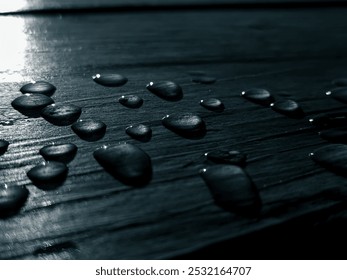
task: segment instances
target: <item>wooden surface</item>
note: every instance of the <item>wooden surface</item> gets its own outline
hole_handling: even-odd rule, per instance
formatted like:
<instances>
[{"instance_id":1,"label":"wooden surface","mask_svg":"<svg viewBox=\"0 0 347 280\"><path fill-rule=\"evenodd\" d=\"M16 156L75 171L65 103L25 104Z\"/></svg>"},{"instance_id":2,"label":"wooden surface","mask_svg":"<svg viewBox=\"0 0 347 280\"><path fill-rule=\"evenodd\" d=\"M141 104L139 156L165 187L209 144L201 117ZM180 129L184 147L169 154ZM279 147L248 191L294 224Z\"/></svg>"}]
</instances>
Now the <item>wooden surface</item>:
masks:
<instances>
[{"instance_id":1,"label":"wooden surface","mask_svg":"<svg viewBox=\"0 0 347 280\"><path fill-rule=\"evenodd\" d=\"M346 180L319 167L308 158L308 152L327 144L308 123L308 117L321 112L333 112L346 106L325 96L324 92L331 88L331 79L347 76L345 9L225 11L149 12L134 14L96 14L0 17L0 34L4 41L0 48L0 77L1 87L0 110L0 135L11 143L8 152L0 157L0 180L4 183L26 184L30 192L29 200L18 215L0 221L0 259L125 259L206 258L286 258L288 252L280 249L291 240L294 247L289 248L302 256L326 258L312 245L309 250L304 250L292 240L312 240L317 225L334 224L333 231L341 232L345 214ZM198 171L203 165L200 160L202 154L218 147L243 151L249 155L247 169L258 188L264 205L259 219L247 219L225 211L216 206ZM41 118L28 119L9 106L13 99L21 95L19 88L26 82L44 79L58 87L53 97L55 102L72 103L83 107L82 117L103 120L108 126L105 138L96 142L86 142L78 138L69 127L55 127ZM123 185L106 173L93 158L92 153L98 147L124 141L130 142L144 149L152 158L154 171L151 183L144 188L132 188ZM26 175L27 170L43 160L37 150L52 142L60 143L73 142L79 147L78 156L69 165L69 175L64 185L55 191L43 191L32 185ZM241 91L253 87L263 87L269 89L277 99L291 98L299 102L308 116L301 120L294 120L240 98ZM193 112L203 117L207 126L207 135L199 140L187 140L176 135L162 126L160 120L164 115L176 112ZM149 81L172 80L181 84L185 96L180 102L166 102L148 92L145 87ZM124 74L130 81L122 88L105 88L93 82L91 75L106 72ZM149 123L153 130L152 140L146 144L131 139L123 131L130 124ZM124 93L138 94L146 101L141 109L133 110L124 107L116 101ZM198 105L201 98L218 97L224 102L226 109L223 113L210 112ZM188 71L203 71L219 80L213 85L192 84ZM62 243L67 248L46 254L36 252L43 246ZM270 242L268 254L260 255L258 249ZM226 251L221 248L231 248L235 243L239 246ZM322 246L329 247L327 242L320 240Z\"/></svg>"}]
</instances>

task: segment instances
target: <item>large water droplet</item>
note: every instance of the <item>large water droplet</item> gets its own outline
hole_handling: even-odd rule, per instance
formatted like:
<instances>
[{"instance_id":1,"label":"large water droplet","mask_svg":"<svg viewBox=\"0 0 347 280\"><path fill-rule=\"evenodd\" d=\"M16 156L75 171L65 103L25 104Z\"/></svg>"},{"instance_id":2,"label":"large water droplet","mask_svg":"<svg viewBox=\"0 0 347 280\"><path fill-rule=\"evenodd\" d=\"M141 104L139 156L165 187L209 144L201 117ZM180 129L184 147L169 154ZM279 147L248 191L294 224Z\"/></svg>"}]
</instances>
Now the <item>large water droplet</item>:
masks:
<instances>
[{"instance_id":1,"label":"large water droplet","mask_svg":"<svg viewBox=\"0 0 347 280\"><path fill-rule=\"evenodd\" d=\"M40 149L40 153L46 161L56 161L60 162L67 163L73 160L76 155L78 149L77 146L71 143L67 143L69 144L56 144L44 146L44 147Z\"/></svg>"},{"instance_id":2,"label":"large water droplet","mask_svg":"<svg viewBox=\"0 0 347 280\"><path fill-rule=\"evenodd\" d=\"M65 126L70 125L75 122L77 121L80 116L82 111L80 107L75 105L69 104L52 104L47 106L41 110L41 115L44 119L53 124L59 126Z\"/></svg>"},{"instance_id":3,"label":"large water droplet","mask_svg":"<svg viewBox=\"0 0 347 280\"><path fill-rule=\"evenodd\" d=\"M104 137L104 136L106 132L106 124L101 121L88 119L86 120L80 120L72 125L71 127L74 132L82 139L88 141L96 141Z\"/></svg>"},{"instance_id":4,"label":"large water droplet","mask_svg":"<svg viewBox=\"0 0 347 280\"><path fill-rule=\"evenodd\" d=\"M11 104L14 109L15 109L24 115L31 117L39 117L41 109L42 109L48 105L52 104L55 102L51 98L45 95L39 94L25 94L13 100Z\"/></svg>"},{"instance_id":5,"label":"large water droplet","mask_svg":"<svg viewBox=\"0 0 347 280\"><path fill-rule=\"evenodd\" d=\"M122 86L127 83L128 79L125 77L119 74L96 74L96 75L92 77L94 81L95 82L106 87L117 87Z\"/></svg>"},{"instance_id":6,"label":"large water droplet","mask_svg":"<svg viewBox=\"0 0 347 280\"><path fill-rule=\"evenodd\" d=\"M7 140L1 139L0 140L0 155L4 154L7 150L8 149L9 143Z\"/></svg>"},{"instance_id":7,"label":"large water droplet","mask_svg":"<svg viewBox=\"0 0 347 280\"><path fill-rule=\"evenodd\" d=\"M330 96L336 100L337 100L343 103L347 103L347 87L341 87L339 88L333 89L327 92L326 91L326 95Z\"/></svg>"},{"instance_id":8,"label":"large water droplet","mask_svg":"<svg viewBox=\"0 0 347 280\"><path fill-rule=\"evenodd\" d=\"M342 127L344 128L334 128L326 130L319 132L319 136L320 135L322 139L332 142L337 143L347 143L347 127Z\"/></svg>"},{"instance_id":9,"label":"large water droplet","mask_svg":"<svg viewBox=\"0 0 347 280\"><path fill-rule=\"evenodd\" d=\"M60 162L52 161L44 162L34 167L27 172L27 175L32 182L38 187L46 190L53 189L61 185L65 180L67 176L68 172L68 168L64 163Z\"/></svg>"},{"instance_id":10,"label":"large water droplet","mask_svg":"<svg viewBox=\"0 0 347 280\"><path fill-rule=\"evenodd\" d=\"M264 106L268 106L272 103L274 102L274 98L268 90L259 88L254 88L242 92L241 95L241 96L250 101Z\"/></svg>"},{"instance_id":11,"label":"large water droplet","mask_svg":"<svg viewBox=\"0 0 347 280\"><path fill-rule=\"evenodd\" d=\"M304 113L302 109L297 102L296 102L292 100L280 100L270 104L272 110L274 110L274 111L285 115L292 118L302 118L304 117Z\"/></svg>"},{"instance_id":12,"label":"large water droplet","mask_svg":"<svg viewBox=\"0 0 347 280\"><path fill-rule=\"evenodd\" d=\"M29 192L25 186L1 184L0 185L0 217L2 218L10 216L14 214L20 210L20 209L25 203L28 197L29 193Z\"/></svg>"},{"instance_id":13,"label":"large water droplet","mask_svg":"<svg viewBox=\"0 0 347 280\"><path fill-rule=\"evenodd\" d=\"M347 78L336 78L338 79L334 79L332 82L333 85L335 86L342 87L346 87L347 85Z\"/></svg>"},{"instance_id":14,"label":"large water droplet","mask_svg":"<svg viewBox=\"0 0 347 280\"><path fill-rule=\"evenodd\" d=\"M141 124L136 125L130 126L126 128L126 133L133 138L143 142L147 142L151 139L152 135L152 130L149 126Z\"/></svg>"},{"instance_id":15,"label":"large water droplet","mask_svg":"<svg viewBox=\"0 0 347 280\"><path fill-rule=\"evenodd\" d=\"M53 85L45 81L35 81L37 82L32 82L25 85L21 87L20 91L23 93L24 93L43 94L49 96L54 95L52 94L56 91L56 87Z\"/></svg>"},{"instance_id":16,"label":"large water droplet","mask_svg":"<svg viewBox=\"0 0 347 280\"><path fill-rule=\"evenodd\" d=\"M162 81L158 82L151 82L146 86L148 90L156 95L161 98L168 101L178 101L182 99L183 97L183 91L181 87L177 83L170 81Z\"/></svg>"},{"instance_id":17,"label":"large water droplet","mask_svg":"<svg viewBox=\"0 0 347 280\"><path fill-rule=\"evenodd\" d=\"M247 216L256 216L259 214L261 207L261 201L256 187L248 174L240 167L233 165L226 165L223 164L219 165L214 165L202 170L201 175L208 187L217 205L226 210L241 214Z\"/></svg>"},{"instance_id":18,"label":"large water droplet","mask_svg":"<svg viewBox=\"0 0 347 280\"><path fill-rule=\"evenodd\" d=\"M216 82L216 78L208 76L196 76L192 78L192 82L203 84L212 84Z\"/></svg>"},{"instance_id":19,"label":"large water droplet","mask_svg":"<svg viewBox=\"0 0 347 280\"><path fill-rule=\"evenodd\" d=\"M238 151L232 150L231 151L227 150L216 150L214 151L208 152L204 154L205 156L208 160L218 164L231 164L241 166L245 166L247 157L246 155Z\"/></svg>"},{"instance_id":20,"label":"large water droplet","mask_svg":"<svg viewBox=\"0 0 347 280\"><path fill-rule=\"evenodd\" d=\"M310 154L311 159L325 168L335 173L343 176L347 176L347 145L339 144L330 144L332 145L325 146L316 150Z\"/></svg>"},{"instance_id":21,"label":"large water droplet","mask_svg":"<svg viewBox=\"0 0 347 280\"><path fill-rule=\"evenodd\" d=\"M219 99L215 98L207 98L209 99L202 100L200 101L200 105L205 108L211 111L218 112L223 112L225 108L224 105Z\"/></svg>"},{"instance_id":22,"label":"large water droplet","mask_svg":"<svg viewBox=\"0 0 347 280\"><path fill-rule=\"evenodd\" d=\"M165 116L162 120L162 124L167 128L181 136L186 138L193 139L198 139L203 137L206 133L206 128L205 123L199 116L189 113L183 114L177 114L169 115Z\"/></svg>"},{"instance_id":23,"label":"large water droplet","mask_svg":"<svg viewBox=\"0 0 347 280\"><path fill-rule=\"evenodd\" d=\"M148 154L141 149L131 144L121 144L109 147L105 146L99 149L94 152L94 157L105 170L117 179L123 183L128 185L135 186L141 186L147 184L151 180L152 176L152 167L151 160Z\"/></svg>"},{"instance_id":24,"label":"large water droplet","mask_svg":"<svg viewBox=\"0 0 347 280\"><path fill-rule=\"evenodd\" d=\"M347 126L347 112L339 112L335 113L331 113L318 115L313 117L309 119L309 122L313 125L317 127L324 128L336 127Z\"/></svg>"},{"instance_id":25,"label":"large water droplet","mask_svg":"<svg viewBox=\"0 0 347 280\"><path fill-rule=\"evenodd\" d=\"M119 103L129 108L136 109L136 108L140 108L143 104L143 99L140 97L136 95L123 95L118 99Z\"/></svg>"}]
</instances>

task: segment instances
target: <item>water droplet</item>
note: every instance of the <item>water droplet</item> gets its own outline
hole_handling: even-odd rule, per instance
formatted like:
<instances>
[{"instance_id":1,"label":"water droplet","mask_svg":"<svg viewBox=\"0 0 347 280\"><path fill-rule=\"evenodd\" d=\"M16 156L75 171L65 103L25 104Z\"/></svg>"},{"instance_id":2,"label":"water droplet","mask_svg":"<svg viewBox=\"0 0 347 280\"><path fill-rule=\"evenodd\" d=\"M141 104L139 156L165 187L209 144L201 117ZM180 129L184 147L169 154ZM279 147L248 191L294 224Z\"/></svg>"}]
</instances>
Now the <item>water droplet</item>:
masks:
<instances>
[{"instance_id":1,"label":"water droplet","mask_svg":"<svg viewBox=\"0 0 347 280\"><path fill-rule=\"evenodd\" d=\"M95 82L106 87L118 87L122 86L127 83L128 79L125 77L119 74L96 74L96 75L92 77L94 81Z\"/></svg>"},{"instance_id":2,"label":"water droplet","mask_svg":"<svg viewBox=\"0 0 347 280\"><path fill-rule=\"evenodd\" d=\"M347 78L337 78L339 79L334 79L332 82L333 85L339 87L343 87L347 86Z\"/></svg>"},{"instance_id":3,"label":"water droplet","mask_svg":"<svg viewBox=\"0 0 347 280\"><path fill-rule=\"evenodd\" d=\"M123 95L118 99L119 103L129 108L136 109L136 108L140 108L143 104L143 99L140 97L136 95Z\"/></svg>"},{"instance_id":4,"label":"water droplet","mask_svg":"<svg viewBox=\"0 0 347 280\"><path fill-rule=\"evenodd\" d=\"M347 87L339 87L341 88L336 88L331 90L327 92L326 91L326 95L330 96L336 100L341 102L343 103L347 103Z\"/></svg>"},{"instance_id":5,"label":"water droplet","mask_svg":"<svg viewBox=\"0 0 347 280\"><path fill-rule=\"evenodd\" d=\"M152 135L152 130L149 126L141 124L136 125L130 126L126 128L126 133L133 138L143 142L147 142L151 139Z\"/></svg>"},{"instance_id":6,"label":"water droplet","mask_svg":"<svg viewBox=\"0 0 347 280\"><path fill-rule=\"evenodd\" d=\"M200 101L200 105L207 109L211 111L219 112L223 112L225 108L223 103L218 99L214 98L208 98L210 99L202 100Z\"/></svg>"},{"instance_id":7,"label":"water droplet","mask_svg":"<svg viewBox=\"0 0 347 280\"><path fill-rule=\"evenodd\" d=\"M245 166L247 157L246 155L238 151L230 150L232 151L226 150L216 150L214 151L208 152L204 154L205 156L208 160L218 164L232 164L240 166Z\"/></svg>"},{"instance_id":8,"label":"water droplet","mask_svg":"<svg viewBox=\"0 0 347 280\"><path fill-rule=\"evenodd\" d=\"M56 144L44 146L44 147L40 149L40 153L46 161L57 161L65 163L67 163L73 160L76 155L78 149L77 146L71 143L67 143L69 144Z\"/></svg>"},{"instance_id":9,"label":"water droplet","mask_svg":"<svg viewBox=\"0 0 347 280\"><path fill-rule=\"evenodd\" d=\"M0 184L0 217L4 218L12 215L18 212L23 205L24 205L27 200L29 193L29 192L25 186L13 185L8 186L7 184Z\"/></svg>"},{"instance_id":10,"label":"water droplet","mask_svg":"<svg viewBox=\"0 0 347 280\"><path fill-rule=\"evenodd\" d=\"M212 84L216 82L216 78L208 76L194 76L196 77L192 78L192 82L203 84Z\"/></svg>"},{"instance_id":11,"label":"water droplet","mask_svg":"<svg viewBox=\"0 0 347 280\"><path fill-rule=\"evenodd\" d=\"M200 174L209 188L210 191L217 205L226 210L246 216L256 216L259 214L261 207L261 202L259 194L256 187L248 174L240 167L233 165L226 165L222 164L220 165L216 165L203 169Z\"/></svg>"},{"instance_id":12,"label":"water droplet","mask_svg":"<svg viewBox=\"0 0 347 280\"><path fill-rule=\"evenodd\" d=\"M4 154L7 150L8 149L9 143L7 140L1 139L0 140L0 155Z\"/></svg>"},{"instance_id":13,"label":"water droplet","mask_svg":"<svg viewBox=\"0 0 347 280\"><path fill-rule=\"evenodd\" d=\"M255 88L244 91L241 94L241 96L250 101L264 106L268 106L272 103L274 102L274 98L271 94L270 92L265 89Z\"/></svg>"},{"instance_id":14,"label":"water droplet","mask_svg":"<svg viewBox=\"0 0 347 280\"><path fill-rule=\"evenodd\" d=\"M162 120L162 124L167 128L181 136L186 138L193 139L198 139L203 137L206 133L206 128L205 123L199 116L189 113L181 114L176 115L174 114L165 116Z\"/></svg>"},{"instance_id":15,"label":"water droplet","mask_svg":"<svg viewBox=\"0 0 347 280\"><path fill-rule=\"evenodd\" d=\"M11 104L14 109L15 109L24 115L31 117L39 117L41 109L42 109L48 105L52 104L55 102L51 98L45 95L39 94L25 94L13 100Z\"/></svg>"},{"instance_id":16,"label":"water droplet","mask_svg":"<svg viewBox=\"0 0 347 280\"><path fill-rule=\"evenodd\" d=\"M65 126L70 125L75 122L77 121L80 116L82 111L80 107L75 105L69 104L58 104L60 105L54 104L52 104L47 106L41 110L41 115L44 119L53 124L59 126Z\"/></svg>"},{"instance_id":17,"label":"water droplet","mask_svg":"<svg viewBox=\"0 0 347 280\"><path fill-rule=\"evenodd\" d=\"M25 85L21 87L20 91L23 93L24 93L43 94L49 96L54 95L52 94L56 91L56 87L53 85L45 81L35 81L37 82L32 82Z\"/></svg>"},{"instance_id":18,"label":"water droplet","mask_svg":"<svg viewBox=\"0 0 347 280\"><path fill-rule=\"evenodd\" d=\"M88 119L86 120L80 120L72 125L71 127L74 132L82 139L88 141L96 141L104 137L104 136L106 132L106 124L101 121L100 121Z\"/></svg>"},{"instance_id":19,"label":"water droplet","mask_svg":"<svg viewBox=\"0 0 347 280\"><path fill-rule=\"evenodd\" d=\"M302 118L304 117L304 113L302 109L297 102L296 102L292 100L280 100L270 104L272 110L274 110L274 111L285 115L292 118Z\"/></svg>"},{"instance_id":20,"label":"water droplet","mask_svg":"<svg viewBox=\"0 0 347 280\"><path fill-rule=\"evenodd\" d=\"M330 144L332 145L325 146L316 150L310 154L310 158L323 167L335 173L343 176L347 176L347 145L339 144Z\"/></svg>"},{"instance_id":21,"label":"water droplet","mask_svg":"<svg viewBox=\"0 0 347 280\"><path fill-rule=\"evenodd\" d=\"M14 125L14 121L12 120L1 120L0 123L1 126L10 126Z\"/></svg>"},{"instance_id":22,"label":"water droplet","mask_svg":"<svg viewBox=\"0 0 347 280\"><path fill-rule=\"evenodd\" d=\"M171 81L163 81L159 82L151 82L146 86L148 90L156 95L161 98L168 101L178 101L182 99L183 97L183 92L182 88L178 84Z\"/></svg>"},{"instance_id":23,"label":"water droplet","mask_svg":"<svg viewBox=\"0 0 347 280\"><path fill-rule=\"evenodd\" d=\"M312 117L309 121L312 125L322 128L336 127L347 126L347 112L339 112L337 113L333 113L323 114Z\"/></svg>"},{"instance_id":24,"label":"water droplet","mask_svg":"<svg viewBox=\"0 0 347 280\"><path fill-rule=\"evenodd\" d=\"M26 173L27 175L34 185L42 189L46 190L53 189L61 185L65 180L67 176L68 172L68 168L64 163L60 162L52 161L44 162L34 167Z\"/></svg>"},{"instance_id":25,"label":"water droplet","mask_svg":"<svg viewBox=\"0 0 347 280\"><path fill-rule=\"evenodd\" d=\"M94 152L94 157L105 170L117 179L123 183L127 185L136 186L140 186L145 185L151 180L152 176L152 167L151 160L148 154L141 149L131 144L121 144L109 147L105 146L99 149Z\"/></svg>"}]
</instances>

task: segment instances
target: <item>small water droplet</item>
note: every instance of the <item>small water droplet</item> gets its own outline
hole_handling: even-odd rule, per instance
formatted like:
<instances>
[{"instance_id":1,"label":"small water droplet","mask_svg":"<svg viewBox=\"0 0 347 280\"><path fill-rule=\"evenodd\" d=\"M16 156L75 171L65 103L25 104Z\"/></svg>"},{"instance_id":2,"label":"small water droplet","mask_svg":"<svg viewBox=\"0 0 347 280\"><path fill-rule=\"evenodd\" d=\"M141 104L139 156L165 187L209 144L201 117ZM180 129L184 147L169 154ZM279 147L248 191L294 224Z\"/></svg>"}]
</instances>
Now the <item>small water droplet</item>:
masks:
<instances>
[{"instance_id":1,"label":"small water droplet","mask_svg":"<svg viewBox=\"0 0 347 280\"><path fill-rule=\"evenodd\" d=\"M325 146L321 148L317 149L310 154L310 158L317 163L328 170L335 173L347 177L347 145L339 144L330 144L332 145Z\"/></svg>"},{"instance_id":2,"label":"small water droplet","mask_svg":"<svg viewBox=\"0 0 347 280\"><path fill-rule=\"evenodd\" d=\"M247 157L246 155L238 151L230 150L232 151L226 150L216 150L214 151L208 152L204 154L206 158L208 160L218 164L232 164L240 166L245 166Z\"/></svg>"},{"instance_id":3,"label":"small water droplet","mask_svg":"<svg viewBox=\"0 0 347 280\"><path fill-rule=\"evenodd\" d=\"M126 128L126 133L133 138L143 142L147 142L151 139L152 135L152 130L149 126L141 124L136 125L130 126Z\"/></svg>"},{"instance_id":4,"label":"small water droplet","mask_svg":"<svg viewBox=\"0 0 347 280\"><path fill-rule=\"evenodd\" d=\"M30 94L28 93L14 99L11 104L14 109L15 109L24 115L31 117L35 117L35 118L40 116L40 110L47 106L54 103L53 99L45 95L39 94Z\"/></svg>"},{"instance_id":5,"label":"small water droplet","mask_svg":"<svg viewBox=\"0 0 347 280\"><path fill-rule=\"evenodd\" d=\"M106 124L101 121L88 119L86 120L80 120L72 125L71 127L74 132L82 139L88 141L96 141L104 137L104 136L106 132Z\"/></svg>"},{"instance_id":6,"label":"small water droplet","mask_svg":"<svg viewBox=\"0 0 347 280\"><path fill-rule=\"evenodd\" d=\"M24 205L27 200L29 193L29 192L25 186L1 184L0 185L0 217L2 218L7 217L13 215L18 212L23 205Z\"/></svg>"},{"instance_id":7,"label":"small water droplet","mask_svg":"<svg viewBox=\"0 0 347 280\"><path fill-rule=\"evenodd\" d=\"M73 160L76 155L78 149L77 146L71 143L67 143L69 144L56 144L44 146L44 147L40 149L40 153L46 161L57 161L65 163L67 163Z\"/></svg>"},{"instance_id":8,"label":"small water droplet","mask_svg":"<svg viewBox=\"0 0 347 280\"><path fill-rule=\"evenodd\" d=\"M334 79L332 82L333 85L339 87L343 87L347 86L347 78L336 78L338 79Z\"/></svg>"},{"instance_id":9,"label":"small water droplet","mask_svg":"<svg viewBox=\"0 0 347 280\"><path fill-rule=\"evenodd\" d=\"M216 78L208 76L196 76L192 78L192 82L203 84L212 84L216 82Z\"/></svg>"},{"instance_id":10,"label":"small water droplet","mask_svg":"<svg viewBox=\"0 0 347 280\"><path fill-rule=\"evenodd\" d=\"M313 117L309 119L309 122L313 125L317 127L324 128L329 128L336 127L347 126L347 112L336 112L338 113L333 113L321 114Z\"/></svg>"},{"instance_id":11,"label":"small water droplet","mask_svg":"<svg viewBox=\"0 0 347 280\"><path fill-rule=\"evenodd\" d=\"M68 172L68 168L64 163L60 162L52 161L44 162L34 167L26 173L27 175L34 185L42 189L47 190L54 189L60 186L65 180L67 176Z\"/></svg>"},{"instance_id":12,"label":"small water droplet","mask_svg":"<svg viewBox=\"0 0 347 280\"><path fill-rule=\"evenodd\" d=\"M344 128L334 128L326 130L319 132L320 137L325 140L336 143L346 143L347 145L347 127L342 127Z\"/></svg>"},{"instance_id":13,"label":"small water droplet","mask_svg":"<svg viewBox=\"0 0 347 280\"><path fill-rule=\"evenodd\" d=\"M143 104L143 99L140 97L136 95L123 95L118 99L119 103L129 108L135 109L140 108Z\"/></svg>"},{"instance_id":14,"label":"small water droplet","mask_svg":"<svg viewBox=\"0 0 347 280\"><path fill-rule=\"evenodd\" d=\"M156 95L161 98L168 101L178 101L182 99L183 97L183 91L181 87L177 83L170 81L162 81L158 82L151 82L146 86L148 90Z\"/></svg>"},{"instance_id":15,"label":"small water droplet","mask_svg":"<svg viewBox=\"0 0 347 280\"><path fill-rule=\"evenodd\" d=\"M165 127L179 135L186 138L193 139L199 139L206 135L206 128L205 123L199 116L189 113L183 114L175 114L166 116L162 119L162 123Z\"/></svg>"},{"instance_id":16,"label":"small water droplet","mask_svg":"<svg viewBox=\"0 0 347 280\"><path fill-rule=\"evenodd\" d=\"M272 103L274 102L274 98L268 90L259 88L254 88L242 92L241 95L241 96L250 101L254 103L259 104L264 106L268 106Z\"/></svg>"},{"instance_id":17,"label":"small water droplet","mask_svg":"<svg viewBox=\"0 0 347 280\"><path fill-rule=\"evenodd\" d=\"M233 165L226 165L222 164L220 165L216 165L206 168L200 172L201 175L208 187L214 199L216 204L225 210L237 213L241 215L254 217L259 214L261 207L261 200L259 194L255 185L248 174L240 167Z\"/></svg>"},{"instance_id":18,"label":"small water droplet","mask_svg":"<svg viewBox=\"0 0 347 280\"><path fill-rule=\"evenodd\" d=\"M330 96L336 100L341 102L343 103L347 103L347 87L339 87L341 88L336 88L331 90L327 92L326 93L327 96Z\"/></svg>"},{"instance_id":19,"label":"small water droplet","mask_svg":"<svg viewBox=\"0 0 347 280\"><path fill-rule=\"evenodd\" d=\"M41 115L44 119L53 124L59 126L65 126L70 125L75 122L77 121L80 116L82 111L80 107L75 105L69 104L52 104L47 106L41 110Z\"/></svg>"},{"instance_id":20,"label":"small water droplet","mask_svg":"<svg viewBox=\"0 0 347 280\"><path fill-rule=\"evenodd\" d=\"M0 120L0 125L3 126L10 126L14 125L14 121L12 120Z\"/></svg>"},{"instance_id":21,"label":"small water droplet","mask_svg":"<svg viewBox=\"0 0 347 280\"><path fill-rule=\"evenodd\" d=\"M201 106L211 111L218 112L223 112L225 108L224 105L219 99L215 98L209 98L205 100L201 100L200 103Z\"/></svg>"},{"instance_id":22,"label":"small water droplet","mask_svg":"<svg viewBox=\"0 0 347 280\"><path fill-rule=\"evenodd\" d=\"M141 149L134 145L130 144L121 144L109 147L105 146L99 149L94 152L94 157L103 168L109 173L124 184L132 186L139 186L146 185L151 180L152 176L152 167L151 160L148 154Z\"/></svg>"},{"instance_id":23,"label":"small water droplet","mask_svg":"<svg viewBox=\"0 0 347 280\"><path fill-rule=\"evenodd\" d=\"M276 112L283 114L289 117L298 119L304 117L304 113L302 109L297 102L287 99L289 100L282 100L271 103L271 109L275 111Z\"/></svg>"},{"instance_id":24,"label":"small water droplet","mask_svg":"<svg viewBox=\"0 0 347 280\"><path fill-rule=\"evenodd\" d=\"M9 143L7 140L1 139L0 140L0 155L4 154L7 150L8 149Z\"/></svg>"},{"instance_id":25,"label":"small water droplet","mask_svg":"<svg viewBox=\"0 0 347 280\"><path fill-rule=\"evenodd\" d=\"M125 77L119 74L97 74L92 77L94 81L95 82L106 87L118 87L122 86L127 83L128 79Z\"/></svg>"},{"instance_id":26,"label":"small water droplet","mask_svg":"<svg viewBox=\"0 0 347 280\"><path fill-rule=\"evenodd\" d=\"M21 87L20 90L23 93L42 94L49 96L53 95L56 90L56 87L53 85L45 81L36 81L29 83Z\"/></svg>"}]
</instances>

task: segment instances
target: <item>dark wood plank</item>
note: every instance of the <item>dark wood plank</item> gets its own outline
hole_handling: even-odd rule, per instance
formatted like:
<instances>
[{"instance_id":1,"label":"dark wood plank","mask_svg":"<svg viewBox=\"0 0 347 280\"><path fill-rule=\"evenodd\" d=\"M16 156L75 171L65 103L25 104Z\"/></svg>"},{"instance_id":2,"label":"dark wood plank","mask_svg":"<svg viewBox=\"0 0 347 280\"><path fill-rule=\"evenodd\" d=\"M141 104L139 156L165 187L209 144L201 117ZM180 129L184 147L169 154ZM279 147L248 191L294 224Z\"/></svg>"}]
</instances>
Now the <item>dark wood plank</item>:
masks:
<instances>
[{"instance_id":1,"label":"dark wood plank","mask_svg":"<svg viewBox=\"0 0 347 280\"><path fill-rule=\"evenodd\" d=\"M314 114L344 108L342 104L327 97L324 92L331 87L332 78L347 76L346 62L344 10L332 10L187 12L66 16L46 16L2 17L0 26L12 26L12 33L10 37L6 28L0 30L3 38L9 38L1 46L1 66L0 133L11 142L8 152L0 158L1 182L26 184L31 192L29 200L18 216L0 221L0 258L129 259L156 259L176 257L214 243L237 238L301 218L306 222L323 214L325 220L340 211L346 199L345 179L324 170L312 162L307 155L314 149L326 144L308 123L308 117ZM203 166L199 161L203 153L217 147L242 150L250 156L247 170L258 187L264 205L260 219L248 219L223 211L215 205L207 188L198 174L198 170ZM69 127L56 127L41 119L27 119L10 107L11 100L20 95L19 86L32 79L45 79L57 86L57 91L53 97L56 102L72 103L83 107L82 118L97 118L108 124L107 134L101 141L90 143L79 139ZM122 185L103 170L93 158L92 153L99 145L122 142L134 143L147 151L153 160L154 173L152 182L144 188L136 189ZM69 166L69 177L62 187L54 191L42 191L31 184L26 175L27 171L42 160L38 153L39 148L53 141L58 143L73 142L79 147L78 156ZM250 87L265 87L272 91L277 99L290 97L298 101L309 116L303 120L294 120L242 99L239 92ZM200 140L185 140L165 129L159 121L167 114L186 111L200 114L207 124L208 134ZM173 80L181 84L185 94L182 101L175 103L165 102L147 91L144 86L151 80ZM130 78L124 87L114 89L104 88L92 81L91 76L99 72L118 72ZM131 140L124 132L126 126L142 122L151 124L154 138L146 144ZM118 104L117 98L125 93L136 93L146 100L142 109L131 110ZM225 104L226 110L220 114L207 111L198 105L199 99L218 96ZM45 255L32 254L38 247L59 242L73 242L74 246L68 250ZM201 70L219 79L213 86L192 83L188 71ZM5 125L11 120L14 125Z\"/></svg>"}]
</instances>

